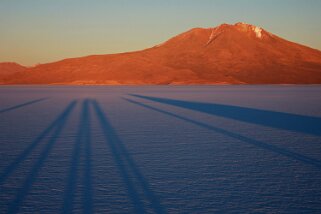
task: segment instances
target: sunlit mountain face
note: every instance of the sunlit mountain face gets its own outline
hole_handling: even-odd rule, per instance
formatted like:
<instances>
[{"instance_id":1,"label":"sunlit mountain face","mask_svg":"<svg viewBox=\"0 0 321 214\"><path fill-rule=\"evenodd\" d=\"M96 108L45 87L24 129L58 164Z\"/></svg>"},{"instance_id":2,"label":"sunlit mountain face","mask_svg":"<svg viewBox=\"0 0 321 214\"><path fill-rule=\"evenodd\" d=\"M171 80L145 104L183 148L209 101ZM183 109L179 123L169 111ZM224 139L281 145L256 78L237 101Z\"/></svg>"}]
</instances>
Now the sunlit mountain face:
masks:
<instances>
[{"instance_id":1,"label":"sunlit mountain face","mask_svg":"<svg viewBox=\"0 0 321 214\"><path fill-rule=\"evenodd\" d=\"M244 23L237 23L233 25L225 24L212 28L195 28L176 36L161 44L141 51L117 54L97 55L68 59L52 63L44 64L26 68L15 64L0 64L0 84L105 84L112 85L131 84L135 85L154 84L312 84L321 83L321 51L291 42L270 33L260 27Z\"/></svg>"}]
</instances>

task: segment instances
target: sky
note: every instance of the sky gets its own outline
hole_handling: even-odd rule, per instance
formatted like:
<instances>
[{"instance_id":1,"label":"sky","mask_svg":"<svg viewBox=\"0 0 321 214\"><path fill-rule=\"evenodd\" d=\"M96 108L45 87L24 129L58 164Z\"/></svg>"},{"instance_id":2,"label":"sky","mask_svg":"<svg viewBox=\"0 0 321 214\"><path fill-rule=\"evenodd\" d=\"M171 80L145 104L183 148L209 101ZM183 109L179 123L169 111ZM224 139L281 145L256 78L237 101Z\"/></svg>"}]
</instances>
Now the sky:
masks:
<instances>
[{"instance_id":1,"label":"sky","mask_svg":"<svg viewBox=\"0 0 321 214\"><path fill-rule=\"evenodd\" d=\"M125 52L144 49L159 44L176 35L195 27L214 27L223 23L233 24L237 22L245 22L262 27L270 32L289 40L321 50L321 0L0 0L0 62L17 62L23 65L30 66L40 63L46 63L68 58L97 54L104 54Z\"/></svg>"}]
</instances>

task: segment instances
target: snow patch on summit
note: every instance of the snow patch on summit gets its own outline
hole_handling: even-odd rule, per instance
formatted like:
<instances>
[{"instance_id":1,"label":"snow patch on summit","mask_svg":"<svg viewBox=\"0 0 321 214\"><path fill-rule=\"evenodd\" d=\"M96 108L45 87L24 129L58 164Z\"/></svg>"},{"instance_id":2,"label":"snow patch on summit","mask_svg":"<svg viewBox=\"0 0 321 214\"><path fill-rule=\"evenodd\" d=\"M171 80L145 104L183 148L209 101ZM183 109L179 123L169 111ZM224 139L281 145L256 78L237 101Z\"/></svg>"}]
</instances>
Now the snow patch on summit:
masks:
<instances>
[{"instance_id":1,"label":"snow patch on summit","mask_svg":"<svg viewBox=\"0 0 321 214\"><path fill-rule=\"evenodd\" d=\"M252 30L256 33L256 37L258 38L262 38L262 28L256 26L252 26Z\"/></svg>"},{"instance_id":2,"label":"snow patch on summit","mask_svg":"<svg viewBox=\"0 0 321 214\"><path fill-rule=\"evenodd\" d=\"M240 23L236 23L235 26L239 28L238 29L244 32L252 32L250 31L254 32L257 38L262 39L262 33L263 29L260 27L259 27L249 24L242 22L238 22Z\"/></svg>"}]
</instances>

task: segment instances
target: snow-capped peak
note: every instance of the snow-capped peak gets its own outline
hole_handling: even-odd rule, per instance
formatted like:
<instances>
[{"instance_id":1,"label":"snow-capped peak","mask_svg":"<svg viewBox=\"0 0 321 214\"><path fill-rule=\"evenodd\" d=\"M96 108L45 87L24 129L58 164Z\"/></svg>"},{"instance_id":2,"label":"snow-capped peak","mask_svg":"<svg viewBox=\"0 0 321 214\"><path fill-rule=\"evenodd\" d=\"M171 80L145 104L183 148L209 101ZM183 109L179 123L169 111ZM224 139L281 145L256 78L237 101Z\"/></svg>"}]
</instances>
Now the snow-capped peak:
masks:
<instances>
[{"instance_id":1,"label":"snow-capped peak","mask_svg":"<svg viewBox=\"0 0 321 214\"><path fill-rule=\"evenodd\" d=\"M245 31L251 31L255 33L256 37L261 39L262 37L262 30L264 30L260 27L249 24L242 22L238 22L240 23L236 23L235 26L239 28L240 30Z\"/></svg>"}]
</instances>

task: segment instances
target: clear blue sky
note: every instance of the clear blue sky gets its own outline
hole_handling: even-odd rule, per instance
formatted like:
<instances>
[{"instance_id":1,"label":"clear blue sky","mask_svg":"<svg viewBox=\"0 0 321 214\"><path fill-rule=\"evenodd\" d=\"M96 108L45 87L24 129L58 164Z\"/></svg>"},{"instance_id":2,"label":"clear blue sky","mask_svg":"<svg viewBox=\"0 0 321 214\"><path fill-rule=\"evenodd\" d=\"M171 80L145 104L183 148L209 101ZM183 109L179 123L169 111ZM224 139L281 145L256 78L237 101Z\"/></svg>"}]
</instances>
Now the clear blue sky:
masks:
<instances>
[{"instance_id":1,"label":"clear blue sky","mask_svg":"<svg viewBox=\"0 0 321 214\"><path fill-rule=\"evenodd\" d=\"M292 41L301 43L321 50L321 0L0 0L0 62L7 61L14 61L26 65L49 62L69 57L74 57L95 54L101 54L122 52L143 49L162 42L175 35L194 27L213 27L222 23L233 23L241 21L260 26L273 33Z\"/></svg>"}]
</instances>

